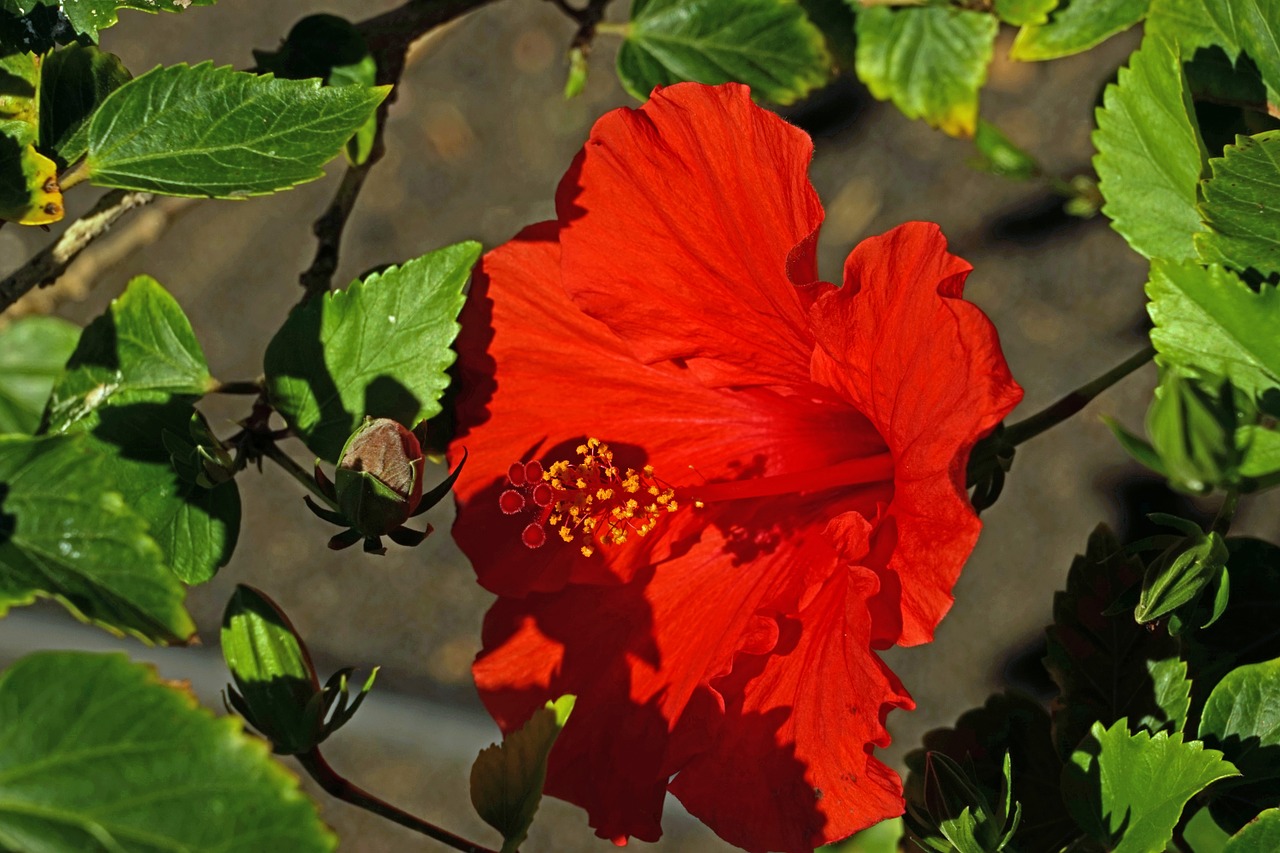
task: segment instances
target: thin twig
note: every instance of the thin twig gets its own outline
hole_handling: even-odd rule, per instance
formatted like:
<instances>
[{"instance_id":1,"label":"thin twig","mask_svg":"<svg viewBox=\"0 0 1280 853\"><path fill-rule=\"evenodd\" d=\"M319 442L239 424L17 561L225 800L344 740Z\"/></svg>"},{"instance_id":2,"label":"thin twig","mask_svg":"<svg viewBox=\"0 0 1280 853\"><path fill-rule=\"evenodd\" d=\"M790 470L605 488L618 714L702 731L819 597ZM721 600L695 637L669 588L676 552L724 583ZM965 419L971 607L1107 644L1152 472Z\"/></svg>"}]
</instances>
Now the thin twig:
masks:
<instances>
[{"instance_id":1,"label":"thin twig","mask_svg":"<svg viewBox=\"0 0 1280 853\"><path fill-rule=\"evenodd\" d=\"M75 258L97 239L107 232L121 216L133 209L150 203L154 198L152 193L114 190L104 195L88 213L69 226L60 237L0 283L0 311L4 311L19 298L35 287L51 284L63 273Z\"/></svg>"},{"instance_id":2,"label":"thin twig","mask_svg":"<svg viewBox=\"0 0 1280 853\"><path fill-rule=\"evenodd\" d=\"M428 32L494 0L410 0L400 7L356 24L377 64L376 84L398 86L405 67L410 46ZM382 157L385 150L383 134L390 106L396 95L395 89L378 108L376 132L369 156L361 165L349 166L329 206L312 226L318 241L316 253L310 266L300 274L299 281L304 290L302 303L330 289L338 264L343 233L370 170Z\"/></svg>"},{"instance_id":3,"label":"thin twig","mask_svg":"<svg viewBox=\"0 0 1280 853\"><path fill-rule=\"evenodd\" d=\"M326 792L338 799L364 809L436 840L464 853L496 853L491 849L471 842L389 804L358 787L337 773L327 762L317 748L295 756L304 769Z\"/></svg>"}]
</instances>

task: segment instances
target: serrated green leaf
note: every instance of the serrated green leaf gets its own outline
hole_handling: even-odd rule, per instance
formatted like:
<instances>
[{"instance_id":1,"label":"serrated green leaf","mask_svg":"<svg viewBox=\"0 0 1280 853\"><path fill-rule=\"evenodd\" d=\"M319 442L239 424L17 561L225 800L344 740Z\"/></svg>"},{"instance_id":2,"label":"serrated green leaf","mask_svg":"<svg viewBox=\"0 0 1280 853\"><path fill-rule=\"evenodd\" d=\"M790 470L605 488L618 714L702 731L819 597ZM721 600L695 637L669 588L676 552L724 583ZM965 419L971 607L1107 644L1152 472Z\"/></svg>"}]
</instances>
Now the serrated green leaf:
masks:
<instances>
[{"instance_id":1,"label":"serrated green leaf","mask_svg":"<svg viewBox=\"0 0 1280 853\"><path fill-rule=\"evenodd\" d=\"M1222 853L1273 853L1280 848L1280 808L1270 808L1261 812L1235 835L1231 837L1223 848Z\"/></svg>"},{"instance_id":2,"label":"serrated green leaf","mask_svg":"<svg viewBox=\"0 0 1280 853\"><path fill-rule=\"evenodd\" d=\"M1062 771L1063 794L1068 808L1086 833L1116 853L1163 853L1187 801L1211 782L1239 774L1235 767L1223 758L1221 753L1194 741L1184 743L1182 734L1158 733L1154 737L1144 730L1130 735L1125 718L1107 728L1096 722Z\"/></svg>"},{"instance_id":3,"label":"serrated green leaf","mask_svg":"<svg viewBox=\"0 0 1280 853\"><path fill-rule=\"evenodd\" d=\"M1117 537L1103 524L1091 533L1085 554L1073 560L1065 590L1054 594L1054 624L1047 629L1046 668L1061 692L1052 705L1053 739L1060 755L1066 758L1097 720L1107 725L1128 716L1141 725L1156 731L1167 727L1179 730L1187 714L1166 661L1177 660L1178 644L1162 630L1150 631L1134 622L1130 611L1107 616L1107 612L1142 580L1142 561L1127 555Z\"/></svg>"},{"instance_id":4,"label":"serrated green leaf","mask_svg":"<svg viewBox=\"0 0 1280 853\"><path fill-rule=\"evenodd\" d=\"M26 605L41 596L56 598L75 615L118 633L129 633L158 643L189 639L196 629L182 606L183 589L164 564L161 550L147 534L146 523L130 509L118 492L105 489L104 461L83 438L33 438L12 436L0 438L0 615L12 605Z\"/></svg>"},{"instance_id":5,"label":"serrated green leaf","mask_svg":"<svg viewBox=\"0 0 1280 853\"><path fill-rule=\"evenodd\" d=\"M857 18L857 74L877 99L892 101L908 118L919 118L953 136L972 137L976 130L979 90L985 81L999 24L994 15L943 7L895 8L879 6L861 9Z\"/></svg>"},{"instance_id":6,"label":"serrated green leaf","mask_svg":"<svg viewBox=\"0 0 1280 853\"><path fill-rule=\"evenodd\" d=\"M1221 750L1244 774L1243 778L1224 783L1210 805L1217 822L1229 831L1237 831L1259 811L1280 800L1280 659L1241 666L1228 673L1214 688L1205 704L1199 727L1199 735L1207 745Z\"/></svg>"},{"instance_id":7,"label":"serrated green leaf","mask_svg":"<svg viewBox=\"0 0 1280 853\"><path fill-rule=\"evenodd\" d=\"M204 355L179 304L152 277L140 276L130 281L122 295L111 302L108 311L88 325L52 392L44 429L56 433L96 427L98 410L106 406L155 401L156 394L198 397L208 391L212 383Z\"/></svg>"},{"instance_id":8,"label":"serrated green leaf","mask_svg":"<svg viewBox=\"0 0 1280 853\"><path fill-rule=\"evenodd\" d=\"M1157 260L1152 263L1146 293L1151 301L1147 309L1155 326L1150 335L1164 365L1192 377L1222 376L1248 396L1256 397L1280 382L1280 297L1275 286L1265 285L1256 292L1231 272L1218 266L1204 267L1194 263L1174 263Z\"/></svg>"},{"instance_id":9,"label":"serrated green leaf","mask_svg":"<svg viewBox=\"0 0 1280 853\"><path fill-rule=\"evenodd\" d=\"M1210 160L1212 176L1204 185L1204 201L1200 206L1207 229L1194 237L1202 261L1211 264L1221 264L1242 272L1253 270L1265 278L1280 272L1280 130L1247 137L1237 137L1235 146L1226 146L1223 157Z\"/></svg>"},{"instance_id":10,"label":"serrated green leaf","mask_svg":"<svg viewBox=\"0 0 1280 853\"><path fill-rule=\"evenodd\" d=\"M37 427L54 383L80 337L80 329L75 325L53 317L32 316L19 319L0 329L0 433L33 433Z\"/></svg>"},{"instance_id":11,"label":"serrated green leaf","mask_svg":"<svg viewBox=\"0 0 1280 853\"><path fill-rule=\"evenodd\" d=\"M449 348L458 330L456 317L464 299L462 292L482 248L475 242L465 242L433 252L350 285L345 292L335 292L310 300L292 313L267 347L264 366L271 403L316 456L335 464L346 441L367 416L391 418L410 428L441 410L437 400L449 382L445 372L456 356Z\"/></svg>"},{"instance_id":12,"label":"serrated green leaf","mask_svg":"<svg viewBox=\"0 0 1280 853\"><path fill-rule=\"evenodd\" d=\"M565 695L537 710L521 728L504 736L502 743L489 746L480 752L471 770L470 789L473 806L482 819L503 834L504 842L501 853L514 853L526 838L541 799L548 758L551 749L569 717L575 702L575 696Z\"/></svg>"},{"instance_id":13,"label":"serrated green leaf","mask_svg":"<svg viewBox=\"0 0 1280 853\"><path fill-rule=\"evenodd\" d=\"M300 791L297 778L269 758L264 742L244 734L236 718L216 718L186 691L161 682L150 667L133 664L122 654L47 652L27 656L0 675L0 718L5 721L0 747L0 847L32 851L129 851L133 853L208 852L235 850L331 851L337 839L318 817L314 805Z\"/></svg>"},{"instance_id":14,"label":"serrated green leaf","mask_svg":"<svg viewBox=\"0 0 1280 853\"><path fill-rule=\"evenodd\" d=\"M390 89L358 86L321 86L318 80L284 80L204 64L159 67L120 87L103 101L90 123L87 164L90 178L98 185L176 195L233 198L272 193L322 176L322 167L371 116Z\"/></svg>"},{"instance_id":15,"label":"serrated green leaf","mask_svg":"<svg viewBox=\"0 0 1280 853\"><path fill-rule=\"evenodd\" d=\"M1012 59L1024 61L1035 61L1052 59L1080 53L1129 28L1144 18L1150 0L1070 0L1060 5L1044 23L1028 22L1017 34L1010 53Z\"/></svg>"},{"instance_id":16,"label":"serrated green leaf","mask_svg":"<svg viewBox=\"0 0 1280 853\"><path fill-rule=\"evenodd\" d=\"M1146 29L1149 34L1177 42L1185 56L1190 56L1198 47L1220 46L1234 62L1242 51L1249 55L1258 68L1268 89L1268 98L1272 104L1280 104L1280 39L1280 17L1275 14L1273 0L1151 0Z\"/></svg>"},{"instance_id":17,"label":"serrated green leaf","mask_svg":"<svg viewBox=\"0 0 1280 853\"><path fill-rule=\"evenodd\" d=\"M1036 24L1041 24L1049 20L1049 15L1058 5L1059 0L994 0L994 11L1001 21L1017 26Z\"/></svg>"},{"instance_id":18,"label":"serrated green leaf","mask_svg":"<svg viewBox=\"0 0 1280 853\"><path fill-rule=\"evenodd\" d=\"M1159 660L1147 660L1146 665L1152 682L1155 702L1160 711L1157 715L1144 717L1137 720L1135 725L1153 732L1167 730L1176 733L1184 731L1189 715L1192 685L1188 675L1188 664L1176 656Z\"/></svg>"},{"instance_id":19,"label":"serrated green leaf","mask_svg":"<svg viewBox=\"0 0 1280 853\"><path fill-rule=\"evenodd\" d=\"M1104 198L1103 212L1112 220L1112 226L1144 257L1183 260L1196 257L1192 236L1202 230L1197 204L1197 186L1204 168L1204 152L1181 63L1175 49L1148 34L1139 50L1130 56L1129 66L1120 70L1117 82L1106 87L1103 107L1096 111L1097 130L1092 134L1095 147L1094 167L1099 177L1098 188Z\"/></svg>"},{"instance_id":20,"label":"serrated green leaf","mask_svg":"<svg viewBox=\"0 0 1280 853\"><path fill-rule=\"evenodd\" d=\"M117 9L129 9L155 13L159 11L180 12L190 6L210 6L217 0L0 0L0 10L16 15L26 15L38 6L56 7L77 33L87 36L96 43L99 31L113 25L118 22Z\"/></svg>"},{"instance_id":21,"label":"serrated green leaf","mask_svg":"<svg viewBox=\"0 0 1280 853\"><path fill-rule=\"evenodd\" d=\"M62 169L84 156L88 148L88 121L109 94L131 79L131 75L118 57L89 46L74 44L45 56L40 83L40 110L39 149L54 158Z\"/></svg>"},{"instance_id":22,"label":"serrated green leaf","mask_svg":"<svg viewBox=\"0 0 1280 853\"><path fill-rule=\"evenodd\" d=\"M647 99L653 87L687 81L716 84L737 80L750 86L756 96L780 104L789 104L829 81L832 63L821 32L808 20L797 0L633 0L626 36L617 56L617 73L625 89L637 99Z\"/></svg>"},{"instance_id":23,"label":"serrated green leaf","mask_svg":"<svg viewBox=\"0 0 1280 853\"><path fill-rule=\"evenodd\" d=\"M951 729L934 729L923 737L923 747L908 754L904 760L910 771L903 782L907 806L906 839L923 844L922 825L913 817L938 812L937 793L926 788L926 757L930 752L945 755L965 768L988 803L1004 803L1001 794L1004 778L1002 761L1006 753L1010 759L1013 781L1010 796L1022 806L1022 815L1009 849L1032 851L1057 850L1078 833L1055 787L1062 765L1050 738L1050 717L1037 702L1014 693L991 695L984 706L965 712Z\"/></svg>"},{"instance_id":24,"label":"serrated green leaf","mask_svg":"<svg viewBox=\"0 0 1280 853\"><path fill-rule=\"evenodd\" d=\"M145 520L172 570L186 583L204 583L229 559L238 535L241 499L233 481L209 490L181 479L173 467L163 440L164 433L188 434L193 402L212 385L204 356L188 321L175 300L153 278L135 278L117 300L86 328L62 375L54 385L42 430L49 433L91 433L98 452L106 459L102 486L118 491Z\"/></svg>"}]
</instances>

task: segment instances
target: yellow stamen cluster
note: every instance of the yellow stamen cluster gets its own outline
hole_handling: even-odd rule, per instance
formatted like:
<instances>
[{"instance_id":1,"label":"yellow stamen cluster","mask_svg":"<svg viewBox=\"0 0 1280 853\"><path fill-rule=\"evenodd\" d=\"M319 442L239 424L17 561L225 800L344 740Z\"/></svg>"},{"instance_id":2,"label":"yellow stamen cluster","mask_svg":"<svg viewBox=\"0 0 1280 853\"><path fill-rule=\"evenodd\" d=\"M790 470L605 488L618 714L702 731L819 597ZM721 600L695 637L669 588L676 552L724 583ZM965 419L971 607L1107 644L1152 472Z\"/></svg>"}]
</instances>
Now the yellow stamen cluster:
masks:
<instances>
[{"instance_id":1,"label":"yellow stamen cluster","mask_svg":"<svg viewBox=\"0 0 1280 853\"><path fill-rule=\"evenodd\" d=\"M582 458L581 462L557 461L543 473L543 479L554 489L555 499L546 523L555 528L563 541L571 543L580 532L589 542L580 548L585 557L595 552L590 540L597 540L603 544L623 544L631 534L642 537L651 531L663 514L678 511L674 489L655 479L653 467L647 465L639 472L628 468L624 472L614 465L612 451L597 439L592 438L575 450Z\"/></svg>"}]
</instances>

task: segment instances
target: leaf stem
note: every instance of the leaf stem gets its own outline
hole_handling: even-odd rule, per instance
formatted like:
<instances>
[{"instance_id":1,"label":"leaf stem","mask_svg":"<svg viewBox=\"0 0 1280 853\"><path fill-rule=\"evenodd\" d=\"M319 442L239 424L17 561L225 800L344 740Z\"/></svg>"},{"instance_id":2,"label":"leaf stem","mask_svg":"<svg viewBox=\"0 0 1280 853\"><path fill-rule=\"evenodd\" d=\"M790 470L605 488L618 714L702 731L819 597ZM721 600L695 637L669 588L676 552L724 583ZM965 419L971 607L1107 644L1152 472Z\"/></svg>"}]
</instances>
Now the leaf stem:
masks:
<instances>
[{"instance_id":1,"label":"leaf stem","mask_svg":"<svg viewBox=\"0 0 1280 853\"><path fill-rule=\"evenodd\" d=\"M279 447L274 441L268 440L258 445L257 450L263 457L270 459L278 465L287 473L304 486L315 496L332 509L338 511L339 507L329 496L325 495L316 482L314 476L308 472Z\"/></svg>"},{"instance_id":2,"label":"leaf stem","mask_svg":"<svg viewBox=\"0 0 1280 853\"><path fill-rule=\"evenodd\" d=\"M1003 441L1009 445L1015 446L1035 437L1076 414L1101 393L1151 360L1155 354L1154 348L1149 345L1104 374L1071 392L1046 408L1021 421L1008 426L1003 433Z\"/></svg>"},{"instance_id":3,"label":"leaf stem","mask_svg":"<svg viewBox=\"0 0 1280 853\"><path fill-rule=\"evenodd\" d=\"M309 751L295 756L301 765L316 782L328 793L336 798L429 837L464 853L496 853L494 851L449 832L402 810L376 797L350 782L335 771L327 762L316 747Z\"/></svg>"},{"instance_id":4,"label":"leaf stem","mask_svg":"<svg viewBox=\"0 0 1280 853\"><path fill-rule=\"evenodd\" d=\"M1238 489L1232 488L1227 490L1223 503L1220 507L1211 525L1210 532L1215 532L1224 538L1229 531L1239 504L1240 494Z\"/></svg>"},{"instance_id":5,"label":"leaf stem","mask_svg":"<svg viewBox=\"0 0 1280 853\"><path fill-rule=\"evenodd\" d=\"M252 381L248 380L224 382L214 379L211 383L207 393L215 393L233 395L261 395L264 389L260 381Z\"/></svg>"}]
</instances>

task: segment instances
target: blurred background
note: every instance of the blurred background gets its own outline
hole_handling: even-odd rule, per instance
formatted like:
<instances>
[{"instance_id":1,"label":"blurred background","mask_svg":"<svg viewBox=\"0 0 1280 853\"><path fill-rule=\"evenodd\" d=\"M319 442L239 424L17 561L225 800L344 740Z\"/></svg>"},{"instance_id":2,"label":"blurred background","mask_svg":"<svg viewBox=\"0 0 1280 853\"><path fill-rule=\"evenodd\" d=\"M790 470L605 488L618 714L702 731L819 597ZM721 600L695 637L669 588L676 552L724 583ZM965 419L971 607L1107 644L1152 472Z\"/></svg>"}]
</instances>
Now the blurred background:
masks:
<instances>
[{"instance_id":1,"label":"blurred background","mask_svg":"<svg viewBox=\"0 0 1280 853\"><path fill-rule=\"evenodd\" d=\"M383 559L324 548L333 530L305 510L301 487L271 466L241 475L244 523L233 562L188 598L204 646L185 650L149 650L81 626L56 607L34 606L0 619L0 656L7 662L36 647L123 648L136 658L156 661L167 678L188 679L206 704L220 711L225 674L218 649L219 616L235 583L250 582L277 600L307 639L323 677L340 666L382 667L374 693L355 721L325 746L337 770L377 795L479 842L496 844L495 834L474 817L466 794L470 761L498 734L477 700L468 673L489 599L448 537L452 506L432 510L436 534L417 550L393 547ZM973 147L908 120L847 77L783 114L813 134L816 150L811 176L828 212L819 249L823 277L838 281L844 257L856 242L911 218L938 221L957 252L975 265L966 294L995 320L1012 370L1027 391L1020 418L1120 362L1145 344L1144 263L1100 218L1071 219L1043 186L1013 183L969 168ZM497 246L526 224L552 217L554 187L599 114L634 104L612 74L616 40L597 38L584 95L564 101L565 54L576 25L544 0L505 0L473 13L415 48L388 123L386 157L373 171L347 231L337 283L466 238ZM988 527L955 591L957 601L932 645L886 654L920 706L888 720L896 741L882 756L895 768L927 729L946 725L997 689L1052 690L1038 662L1040 637L1071 560L1100 520L1125 530L1172 498L1128 461L1098 417L1105 412L1138 430L1155 373L1149 366L1111 391L1069 423L1022 447L1002 499L983 516ZM315 253L310 223L327 205L344 165L335 160L328 178L275 196L241 202L161 202L120 222L117 243L70 270L66 288L38 293L25 310L51 310L81 324L89 321L138 273L155 276L184 306L218 379L255 379L266 344L301 293L296 279ZM1101 88L1137 43L1137 32L1123 35L1081 56L1040 65L1005 60L1012 33L1002 33L981 113L1058 175L1088 172L1093 108ZM121 14L121 24L102 33L102 48L120 55L135 75L157 64L203 61L248 68L251 48L274 50L297 18L325 11L359 21L396 3L224 0L180 15ZM436 843L327 797L305 781L349 851L444 850ZM525 853L601 851L612 846L587 830L584 812L547 799ZM730 850L670 800L662 843L635 846L663 851ZM0 230L0 274L15 268L55 235L13 226ZM221 435L247 414L247 398L220 398L201 404ZM1234 530L1277 534L1275 502L1250 505ZM85 186L68 196L69 221L92 204L94 191ZM625 18L625 0L616 0L608 18ZM306 465L307 453L299 444L288 448Z\"/></svg>"}]
</instances>

